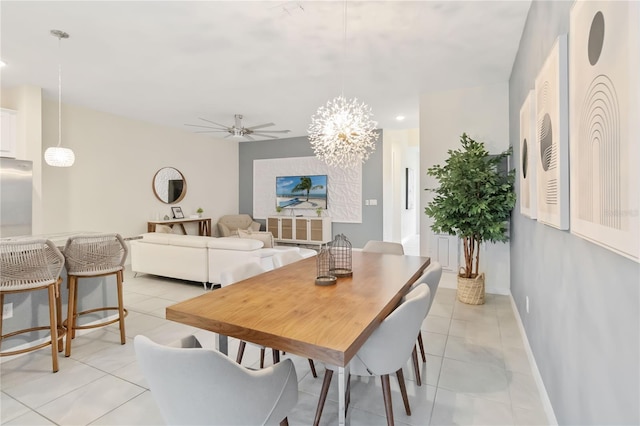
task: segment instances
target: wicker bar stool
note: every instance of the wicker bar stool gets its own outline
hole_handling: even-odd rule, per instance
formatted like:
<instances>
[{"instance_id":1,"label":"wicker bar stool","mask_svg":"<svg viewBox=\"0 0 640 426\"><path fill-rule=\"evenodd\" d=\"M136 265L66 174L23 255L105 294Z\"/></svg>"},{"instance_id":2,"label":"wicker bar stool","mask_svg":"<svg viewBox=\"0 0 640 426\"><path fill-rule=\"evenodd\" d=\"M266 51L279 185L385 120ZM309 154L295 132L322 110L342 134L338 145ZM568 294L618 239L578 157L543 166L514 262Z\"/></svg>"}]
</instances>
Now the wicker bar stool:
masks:
<instances>
[{"instance_id":1,"label":"wicker bar stool","mask_svg":"<svg viewBox=\"0 0 640 426\"><path fill-rule=\"evenodd\" d=\"M67 358L71 353L71 342L75 335L75 331L79 329L88 329L100 327L119 322L121 344L126 344L124 319L128 312L124 308L122 287L124 266L128 251L127 247L122 237L118 234L95 234L77 235L68 239L64 249L69 287L68 314L65 323L67 330L67 336L65 352ZM79 278L99 277L116 274L118 306L103 307L77 312L77 298ZM118 318L101 322L97 324L85 325L78 325L77 321L79 316L96 312L118 310Z\"/></svg>"},{"instance_id":2,"label":"wicker bar stool","mask_svg":"<svg viewBox=\"0 0 640 426\"><path fill-rule=\"evenodd\" d=\"M36 350L51 345L53 373L59 371L57 353L62 350L62 341L65 331L61 326L61 303L59 289L61 281L60 275L64 265L64 258L61 252L51 241L43 239L34 239L17 242L0 241L0 306L4 306L4 294L11 294L48 289L49 321L49 326L39 326L18 330L2 336L2 320L0 315L0 346L4 339L21 334L41 330L50 330L50 339L43 343L19 350L0 352L0 356L7 356L20 354Z\"/></svg>"}]
</instances>

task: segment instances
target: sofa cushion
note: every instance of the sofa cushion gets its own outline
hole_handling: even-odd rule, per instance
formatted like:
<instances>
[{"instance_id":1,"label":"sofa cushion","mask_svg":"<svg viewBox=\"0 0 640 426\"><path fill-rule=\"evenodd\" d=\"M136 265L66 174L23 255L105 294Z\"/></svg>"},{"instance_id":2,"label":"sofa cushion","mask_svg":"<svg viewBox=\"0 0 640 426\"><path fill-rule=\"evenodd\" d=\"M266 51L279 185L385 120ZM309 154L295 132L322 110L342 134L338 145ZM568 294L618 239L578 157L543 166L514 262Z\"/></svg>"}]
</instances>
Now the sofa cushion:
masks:
<instances>
[{"instance_id":1,"label":"sofa cushion","mask_svg":"<svg viewBox=\"0 0 640 426\"><path fill-rule=\"evenodd\" d=\"M273 236L271 232L255 232L252 230L244 230L238 229L238 236L242 239L252 239L264 242L264 248L272 248L274 245L273 240Z\"/></svg>"},{"instance_id":2,"label":"sofa cushion","mask_svg":"<svg viewBox=\"0 0 640 426\"><path fill-rule=\"evenodd\" d=\"M212 238L207 242L207 247L211 249L233 250L242 251L248 251L257 250L262 248L264 243L261 241L250 239L243 239L235 237L221 237L219 238Z\"/></svg>"},{"instance_id":3,"label":"sofa cushion","mask_svg":"<svg viewBox=\"0 0 640 426\"><path fill-rule=\"evenodd\" d=\"M142 241L146 243L150 243L170 245L178 246L207 248L207 245L209 241L216 238L211 237L190 235L168 234L155 232L157 233L146 233L142 235Z\"/></svg>"}]
</instances>

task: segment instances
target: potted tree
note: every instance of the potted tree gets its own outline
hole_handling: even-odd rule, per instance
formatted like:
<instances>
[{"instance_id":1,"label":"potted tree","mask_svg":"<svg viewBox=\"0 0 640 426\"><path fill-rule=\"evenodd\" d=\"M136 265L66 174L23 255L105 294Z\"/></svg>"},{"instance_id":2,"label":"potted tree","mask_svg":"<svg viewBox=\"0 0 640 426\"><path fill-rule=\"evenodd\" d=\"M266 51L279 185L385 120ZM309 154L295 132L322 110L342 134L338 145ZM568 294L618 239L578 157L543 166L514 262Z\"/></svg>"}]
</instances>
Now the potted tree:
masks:
<instances>
[{"instance_id":1,"label":"potted tree","mask_svg":"<svg viewBox=\"0 0 640 426\"><path fill-rule=\"evenodd\" d=\"M515 169L503 174L497 167L511 153L511 148L497 155L490 155L483 143L474 140L463 132L461 139L462 148L448 151L449 157L445 162L444 166L436 165L428 169L427 174L437 179L439 187L431 190L436 195L425 209L425 214L433 219L431 229L435 232L458 236L463 241L465 266L459 269L457 296L461 302L471 304L484 304L484 273L479 273L480 247L481 242L504 242L508 240L507 225L516 200L514 191Z\"/></svg>"}]
</instances>

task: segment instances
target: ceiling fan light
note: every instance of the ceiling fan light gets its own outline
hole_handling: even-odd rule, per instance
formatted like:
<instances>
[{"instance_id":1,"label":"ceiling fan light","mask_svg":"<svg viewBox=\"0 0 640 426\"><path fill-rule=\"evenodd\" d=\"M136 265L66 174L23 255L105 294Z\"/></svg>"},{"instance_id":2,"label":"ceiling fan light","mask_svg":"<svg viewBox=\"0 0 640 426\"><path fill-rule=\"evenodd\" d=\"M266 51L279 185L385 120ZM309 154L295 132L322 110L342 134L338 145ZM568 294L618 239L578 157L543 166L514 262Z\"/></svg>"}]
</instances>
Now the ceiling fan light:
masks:
<instances>
[{"instance_id":1,"label":"ceiling fan light","mask_svg":"<svg viewBox=\"0 0 640 426\"><path fill-rule=\"evenodd\" d=\"M50 147L46 149L44 156L45 162L49 165L55 167L70 167L74 164L75 158L74 152L71 149L57 146L59 147Z\"/></svg>"}]
</instances>

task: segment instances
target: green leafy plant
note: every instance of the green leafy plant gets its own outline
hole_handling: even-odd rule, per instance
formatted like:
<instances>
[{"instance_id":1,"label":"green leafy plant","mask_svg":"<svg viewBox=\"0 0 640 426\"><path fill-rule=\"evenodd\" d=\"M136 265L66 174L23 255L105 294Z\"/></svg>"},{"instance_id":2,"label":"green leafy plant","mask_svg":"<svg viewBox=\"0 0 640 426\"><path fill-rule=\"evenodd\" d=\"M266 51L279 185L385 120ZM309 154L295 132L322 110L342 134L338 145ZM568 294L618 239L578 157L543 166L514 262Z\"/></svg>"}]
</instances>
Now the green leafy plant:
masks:
<instances>
[{"instance_id":1,"label":"green leafy plant","mask_svg":"<svg viewBox=\"0 0 640 426\"><path fill-rule=\"evenodd\" d=\"M196 211L196 213L201 214L205 211L201 208L198 208Z\"/></svg>"},{"instance_id":2,"label":"green leafy plant","mask_svg":"<svg viewBox=\"0 0 640 426\"><path fill-rule=\"evenodd\" d=\"M321 207L319 207L315 209L317 216L321 216L322 212L323 212L323 208Z\"/></svg>"},{"instance_id":3,"label":"green leafy plant","mask_svg":"<svg viewBox=\"0 0 640 426\"><path fill-rule=\"evenodd\" d=\"M444 166L436 165L428 169L427 174L437 179L440 186L434 189L426 189L434 192L435 196L425 209L425 214L433 219L432 230L437 233L456 235L463 240L464 247L465 267L460 271L459 276L472 279L478 275L479 247L482 242L508 242L507 226L511 211L515 205L516 197L514 190L515 170L510 170L506 175L498 170L498 164L511 154L511 148L497 155L490 155L482 142L475 141L463 133L460 139L463 148L448 151L449 156Z\"/></svg>"},{"instance_id":4,"label":"green leafy plant","mask_svg":"<svg viewBox=\"0 0 640 426\"><path fill-rule=\"evenodd\" d=\"M278 205L277 207L276 205L276 212L278 213L282 212L283 208L283 207Z\"/></svg>"}]
</instances>

